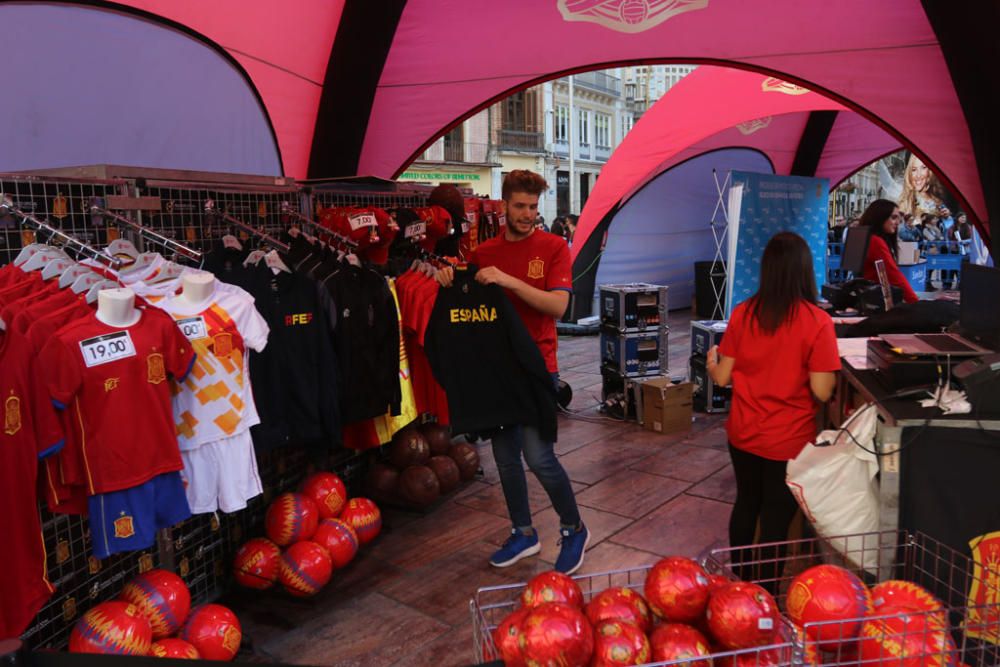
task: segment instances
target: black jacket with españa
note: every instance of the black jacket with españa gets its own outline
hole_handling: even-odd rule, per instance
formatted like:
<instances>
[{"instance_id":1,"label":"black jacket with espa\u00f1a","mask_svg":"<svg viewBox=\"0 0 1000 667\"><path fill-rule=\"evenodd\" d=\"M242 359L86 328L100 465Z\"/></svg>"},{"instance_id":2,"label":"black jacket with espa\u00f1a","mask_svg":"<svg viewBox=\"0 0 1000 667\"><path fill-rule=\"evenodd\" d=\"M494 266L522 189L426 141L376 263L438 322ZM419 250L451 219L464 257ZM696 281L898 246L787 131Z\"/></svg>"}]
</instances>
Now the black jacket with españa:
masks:
<instances>
[{"instance_id":1,"label":"black jacket with espa\u00f1a","mask_svg":"<svg viewBox=\"0 0 1000 667\"><path fill-rule=\"evenodd\" d=\"M457 433L486 433L505 426L528 425L537 427L542 438L550 443L556 440L556 404L554 383L537 346L502 289L495 285L484 286L474 281L475 266L457 270L453 286L438 291L425 336L425 350L434 375L446 393L453 430Z\"/></svg>"}]
</instances>

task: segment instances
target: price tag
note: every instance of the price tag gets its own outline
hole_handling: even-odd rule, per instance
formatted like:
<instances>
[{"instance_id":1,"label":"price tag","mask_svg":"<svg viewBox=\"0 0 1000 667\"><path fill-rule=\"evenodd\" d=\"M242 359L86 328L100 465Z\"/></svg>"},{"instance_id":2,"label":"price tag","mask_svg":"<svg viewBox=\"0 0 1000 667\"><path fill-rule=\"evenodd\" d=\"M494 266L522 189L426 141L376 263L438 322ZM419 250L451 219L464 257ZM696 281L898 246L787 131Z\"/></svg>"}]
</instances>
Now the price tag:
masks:
<instances>
[{"instance_id":1,"label":"price tag","mask_svg":"<svg viewBox=\"0 0 1000 667\"><path fill-rule=\"evenodd\" d=\"M349 222L352 230L356 230L367 227L377 227L377 220L375 215L371 213L359 213L349 216Z\"/></svg>"},{"instance_id":2,"label":"price tag","mask_svg":"<svg viewBox=\"0 0 1000 667\"><path fill-rule=\"evenodd\" d=\"M758 629L763 630L772 630L774 626L773 618L769 617L765 617L758 619Z\"/></svg>"},{"instance_id":3,"label":"price tag","mask_svg":"<svg viewBox=\"0 0 1000 667\"><path fill-rule=\"evenodd\" d=\"M194 340L207 338L207 328L203 316L196 316L194 317L186 318L176 321L183 334L190 340Z\"/></svg>"},{"instance_id":4,"label":"price tag","mask_svg":"<svg viewBox=\"0 0 1000 667\"><path fill-rule=\"evenodd\" d=\"M78 342L87 367L92 367L122 359L135 356L136 352L128 331L122 331L86 339Z\"/></svg>"},{"instance_id":5,"label":"price tag","mask_svg":"<svg viewBox=\"0 0 1000 667\"><path fill-rule=\"evenodd\" d=\"M412 238L418 236L426 235L426 222L419 222L417 223L412 223L406 227L404 234L404 238Z\"/></svg>"},{"instance_id":6,"label":"price tag","mask_svg":"<svg viewBox=\"0 0 1000 667\"><path fill-rule=\"evenodd\" d=\"M467 221L463 220L461 224L461 229L463 234L469 232L470 228L470 223Z\"/></svg>"}]
</instances>

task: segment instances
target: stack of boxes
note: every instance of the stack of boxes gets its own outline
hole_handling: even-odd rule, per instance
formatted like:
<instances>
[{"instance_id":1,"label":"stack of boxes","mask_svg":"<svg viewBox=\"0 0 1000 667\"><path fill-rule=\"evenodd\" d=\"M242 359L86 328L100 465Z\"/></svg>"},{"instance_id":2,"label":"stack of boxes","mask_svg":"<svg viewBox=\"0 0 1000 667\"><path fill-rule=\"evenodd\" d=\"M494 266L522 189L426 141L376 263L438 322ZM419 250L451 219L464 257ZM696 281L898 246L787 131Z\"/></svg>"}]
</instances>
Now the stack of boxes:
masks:
<instances>
[{"instance_id":1,"label":"stack of boxes","mask_svg":"<svg viewBox=\"0 0 1000 667\"><path fill-rule=\"evenodd\" d=\"M706 356L710 348L721 343L727 324L726 320L691 321L691 342L690 377L694 387L693 404L696 411L712 413L729 411L731 396L731 387L717 387L709 376L707 370Z\"/></svg>"},{"instance_id":2,"label":"stack of boxes","mask_svg":"<svg viewBox=\"0 0 1000 667\"><path fill-rule=\"evenodd\" d=\"M668 373L667 352L667 287L643 283L600 286L602 400L606 401L615 394L622 396L626 405L625 416L636 417L635 400L639 400L636 385L646 378L664 376Z\"/></svg>"}]
</instances>

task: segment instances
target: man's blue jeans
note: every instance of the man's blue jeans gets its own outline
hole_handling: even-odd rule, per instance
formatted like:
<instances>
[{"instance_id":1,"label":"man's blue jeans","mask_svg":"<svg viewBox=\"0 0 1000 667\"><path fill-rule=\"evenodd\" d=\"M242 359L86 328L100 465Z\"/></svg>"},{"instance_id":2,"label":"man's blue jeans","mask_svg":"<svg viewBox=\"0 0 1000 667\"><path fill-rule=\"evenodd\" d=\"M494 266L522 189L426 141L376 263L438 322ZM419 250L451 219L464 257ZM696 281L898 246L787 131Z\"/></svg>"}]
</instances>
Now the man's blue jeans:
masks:
<instances>
[{"instance_id":1,"label":"man's blue jeans","mask_svg":"<svg viewBox=\"0 0 1000 667\"><path fill-rule=\"evenodd\" d=\"M522 464L522 456L547 493L563 527L576 528L581 522L579 512L569 478L554 452L554 443L543 442L536 427L520 425L506 427L492 438L492 447L510 517L515 528L524 529L531 527L532 521L528 497L526 476Z\"/></svg>"}]
</instances>

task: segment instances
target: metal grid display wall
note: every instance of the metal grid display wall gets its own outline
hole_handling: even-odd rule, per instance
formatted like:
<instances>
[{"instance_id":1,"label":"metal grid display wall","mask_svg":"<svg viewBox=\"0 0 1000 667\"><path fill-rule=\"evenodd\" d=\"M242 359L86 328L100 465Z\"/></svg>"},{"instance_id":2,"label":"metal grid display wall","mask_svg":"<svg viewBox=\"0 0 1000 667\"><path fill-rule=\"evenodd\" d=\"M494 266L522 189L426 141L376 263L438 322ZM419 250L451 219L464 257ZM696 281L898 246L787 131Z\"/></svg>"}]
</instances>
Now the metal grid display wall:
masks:
<instances>
[{"instance_id":1,"label":"metal grid display wall","mask_svg":"<svg viewBox=\"0 0 1000 667\"><path fill-rule=\"evenodd\" d=\"M11 197L16 207L91 246L102 247L109 242L109 228L112 239L116 237L117 230L106 225L102 217L91 214L89 209L92 198L126 194L127 183L122 180L72 180L8 174L0 176L0 192ZM12 214L0 215L0 265L7 264L15 258L22 247L36 241L42 242L46 240L44 232L35 233L25 226Z\"/></svg>"},{"instance_id":2,"label":"metal grid display wall","mask_svg":"<svg viewBox=\"0 0 1000 667\"><path fill-rule=\"evenodd\" d=\"M343 206L416 207L425 205L429 189L391 184L316 183L302 189L294 184L230 183L214 179L173 180L160 173L141 179L134 169L117 173L111 167L34 175L0 175L0 191L11 196L16 207L98 249L117 238L129 238L139 250L161 250L126 228L89 211L94 202L196 250L207 251L227 232L247 241L250 235L205 211L205 200L214 200L218 213L225 213L276 237L293 222L281 212L285 208L312 218L316 205L327 207ZM231 585L231 563L236 550L250 537L263 535L266 509L275 495L295 489L307 475L319 468L339 473L352 497L360 493L373 453L339 450L317 465L302 449L292 446L257 456L264 493L239 512L200 515L162 532L153 548L97 560L92 554L87 518L50 514L41 508L49 578L57 590L21 637L30 648L64 648L76 619L95 604L117 597L127 579L158 566L179 573L191 589L193 605L217 598ZM0 265L10 263L24 245L37 240L12 215L0 217ZM106 203L112 195L160 198L158 210L119 210ZM105 177L88 178L96 173Z\"/></svg>"}]
</instances>

